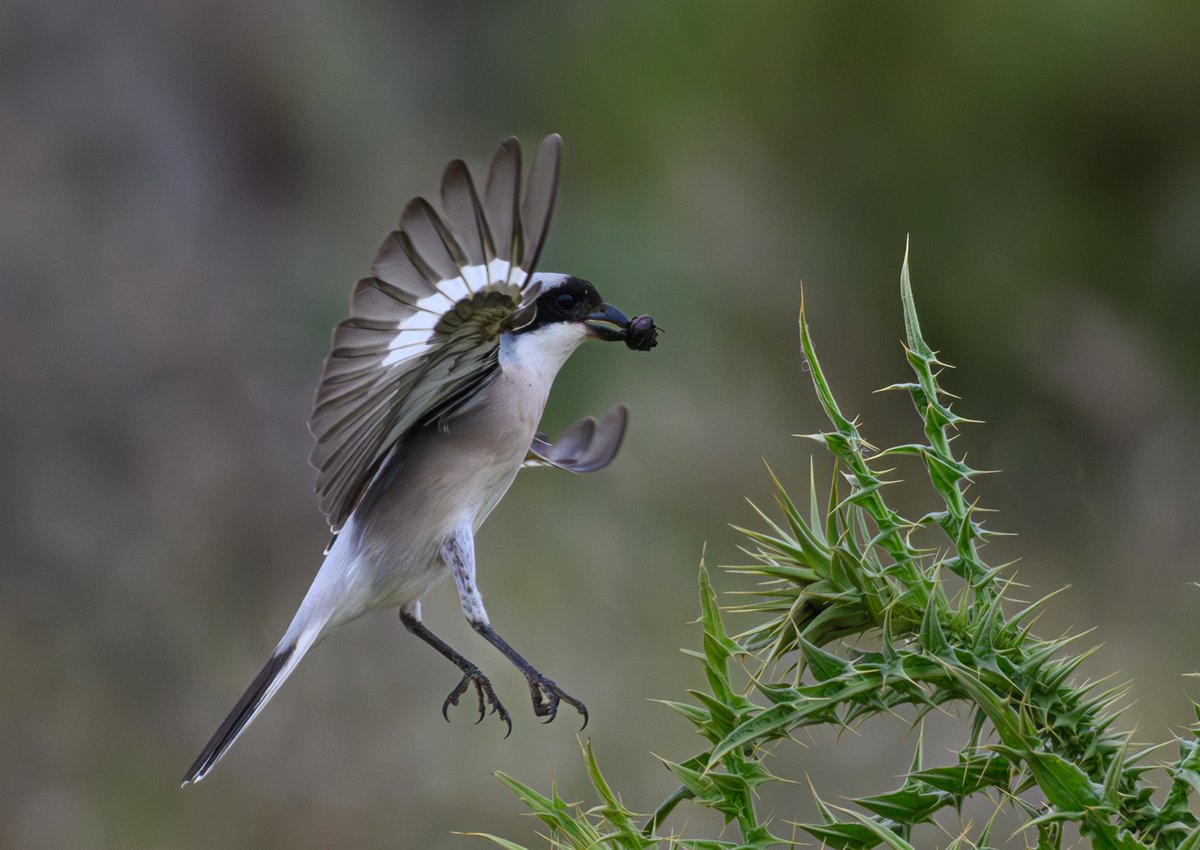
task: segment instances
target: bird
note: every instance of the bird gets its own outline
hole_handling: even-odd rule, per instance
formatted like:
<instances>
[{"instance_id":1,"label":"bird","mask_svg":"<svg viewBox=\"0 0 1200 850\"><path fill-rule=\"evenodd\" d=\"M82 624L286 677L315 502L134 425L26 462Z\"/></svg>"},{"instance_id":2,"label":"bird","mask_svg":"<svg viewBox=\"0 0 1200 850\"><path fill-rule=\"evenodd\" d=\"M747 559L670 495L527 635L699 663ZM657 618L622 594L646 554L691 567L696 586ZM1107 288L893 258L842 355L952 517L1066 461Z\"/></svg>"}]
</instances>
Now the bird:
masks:
<instances>
[{"instance_id":1,"label":"bird","mask_svg":"<svg viewBox=\"0 0 1200 850\"><path fill-rule=\"evenodd\" d=\"M620 341L633 350L648 351L656 345L659 329L650 316L629 317L601 299L593 283L573 275L536 271L552 215L559 180L562 139L552 133L537 146L522 196L522 148L514 136L501 142L481 194L461 158L445 167L440 188L441 214L422 196L411 200L377 252L370 273L354 287L349 318L335 327L309 422L315 442L310 461L317 471L315 490L333 536L316 575L272 655L184 775L182 786L204 779L316 645L350 621L378 609L397 609L403 626L459 668L461 680L443 701L442 716L473 688L480 718L496 714L512 732L512 718L481 669L431 631L421 615L421 598L439 581L451 577L470 627L516 666L528 683L535 716L550 723L564 702L587 720L587 707L537 670L494 630L476 578L475 535L524 467L553 467L581 474L606 468L617 455L628 423L628 408L618 404L597 423L591 416L577 421L554 442L537 430L554 378L570 355L586 340Z\"/></svg>"}]
</instances>

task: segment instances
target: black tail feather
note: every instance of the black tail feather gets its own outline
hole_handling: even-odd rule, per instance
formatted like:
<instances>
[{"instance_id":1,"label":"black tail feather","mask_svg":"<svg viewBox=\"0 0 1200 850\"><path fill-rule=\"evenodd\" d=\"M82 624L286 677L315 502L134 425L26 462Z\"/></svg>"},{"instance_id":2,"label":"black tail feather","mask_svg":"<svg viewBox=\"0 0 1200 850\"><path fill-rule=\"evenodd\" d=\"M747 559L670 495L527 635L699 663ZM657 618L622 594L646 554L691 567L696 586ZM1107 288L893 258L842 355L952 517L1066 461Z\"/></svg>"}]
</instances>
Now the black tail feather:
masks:
<instances>
[{"instance_id":1,"label":"black tail feather","mask_svg":"<svg viewBox=\"0 0 1200 850\"><path fill-rule=\"evenodd\" d=\"M199 781L226 752L259 708L269 688L295 651L295 644L275 653L259 673L188 770L182 780L182 785Z\"/></svg>"}]
</instances>

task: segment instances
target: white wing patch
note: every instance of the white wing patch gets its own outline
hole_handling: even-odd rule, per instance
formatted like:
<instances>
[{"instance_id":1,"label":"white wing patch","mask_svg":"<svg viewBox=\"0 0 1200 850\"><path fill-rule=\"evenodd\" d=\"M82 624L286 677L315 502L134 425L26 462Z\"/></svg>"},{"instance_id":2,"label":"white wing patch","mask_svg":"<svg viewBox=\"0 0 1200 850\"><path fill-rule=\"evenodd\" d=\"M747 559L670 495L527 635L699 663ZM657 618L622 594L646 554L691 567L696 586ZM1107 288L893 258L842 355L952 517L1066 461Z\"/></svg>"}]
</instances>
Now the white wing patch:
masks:
<instances>
[{"instance_id":1,"label":"white wing patch","mask_svg":"<svg viewBox=\"0 0 1200 850\"><path fill-rule=\"evenodd\" d=\"M432 343L433 331L439 321L459 303L477 292L486 291L498 283L503 284L515 276L517 285L521 286L528 277L525 271L509 262L496 258L487 265L478 264L462 268L460 277L440 280L434 285L435 292L412 303L413 315L397 324L395 338L386 346L389 352L380 365L389 367L422 353L419 349Z\"/></svg>"}]
</instances>

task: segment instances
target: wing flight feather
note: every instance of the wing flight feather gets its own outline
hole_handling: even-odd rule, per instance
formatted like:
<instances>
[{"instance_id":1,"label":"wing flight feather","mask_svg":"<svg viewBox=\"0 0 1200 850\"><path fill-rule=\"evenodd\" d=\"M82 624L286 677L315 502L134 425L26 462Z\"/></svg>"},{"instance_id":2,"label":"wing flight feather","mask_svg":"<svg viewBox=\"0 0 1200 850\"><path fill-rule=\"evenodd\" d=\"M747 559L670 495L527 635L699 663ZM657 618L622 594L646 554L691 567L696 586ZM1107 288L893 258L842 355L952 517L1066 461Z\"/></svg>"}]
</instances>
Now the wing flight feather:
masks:
<instances>
[{"instance_id":1,"label":"wing flight feather","mask_svg":"<svg viewBox=\"0 0 1200 850\"><path fill-rule=\"evenodd\" d=\"M358 282L351 300L350 317L336 327L309 423L316 442L310 461L317 470L316 488L323 511L335 533L344 524L389 451L413 428L446 421L498 370L499 334L506 323L520 323L519 312L537 296L531 278L549 227L558 180L561 139L555 134L544 139L535 154L524 199L521 195L521 147L515 138L506 139L494 156L482 199L465 164L459 159L448 164L441 183L441 214L422 197L405 205L398 229L386 236L372 264L371 276Z\"/></svg>"},{"instance_id":2,"label":"wing flight feather","mask_svg":"<svg viewBox=\"0 0 1200 850\"><path fill-rule=\"evenodd\" d=\"M586 473L598 471L608 466L618 453L628 422L628 408L622 404L613 408L598 425L593 417L587 417L574 423L553 443L543 434L536 435L523 466L527 468L540 467L554 467L577 473Z\"/></svg>"}]
</instances>

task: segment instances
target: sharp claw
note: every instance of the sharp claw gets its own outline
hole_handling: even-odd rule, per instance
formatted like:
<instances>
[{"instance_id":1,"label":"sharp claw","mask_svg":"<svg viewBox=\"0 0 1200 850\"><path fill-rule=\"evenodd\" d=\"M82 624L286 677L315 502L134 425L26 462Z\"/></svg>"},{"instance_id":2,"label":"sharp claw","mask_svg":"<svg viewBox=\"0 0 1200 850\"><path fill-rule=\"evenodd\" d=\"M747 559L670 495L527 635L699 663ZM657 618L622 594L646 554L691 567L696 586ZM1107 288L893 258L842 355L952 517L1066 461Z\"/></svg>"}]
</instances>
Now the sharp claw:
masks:
<instances>
[{"instance_id":1,"label":"sharp claw","mask_svg":"<svg viewBox=\"0 0 1200 850\"><path fill-rule=\"evenodd\" d=\"M478 717L475 722L476 726L490 713L498 713L501 719L507 724L508 730L505 737L511 734L512 724L507 711L496 696L490 682L478 668L466 670L462 679L456 687L447 697L443 703L442 710L443 717L449 722L448 710L450 706L457 706L461 697L472 684L476 688L478 700Z\"/></svg>"},{"instance_id":2,"label":"sharp claw","mask_svg":"<svg viewBox=\"0 0 1200 850\"><path fill-rule=\"evenodd\" d=\"M446 698L443 703L442 710L444 719L449 723L448 710L451 705L456 706L459 704L459 698L467 689L469 680L469 676L464 676L463 680L461 680L459 684Z\"/></svg>"},{"instance_id":3,"label":"sharp claw","mask_svg":"<svg viewBox=\"0 0 1200 850\"><path fill-rule=\"evenodd\" d=\"M485 698L483 689L478 680L473 680L476 687L478 700L478 717L474 725L478 725L486 716Z\"/></svg>"},{"instance_id":4,"label":"sharp claw","mask_svg":"<svg viewBox=\"0 0 1200 850\"><path fill-rule=\"evenodd\" d=\"M573 707L583 716L584 720L581 730L586 727L589 718L587 710L583 703L572 697L560 688L552 681L535 672L528 679L531 691L533 707L535 715L543 719L543 723L547 724L555 720L561 702L566 702Z\"/></svg>"}]
</instances>

